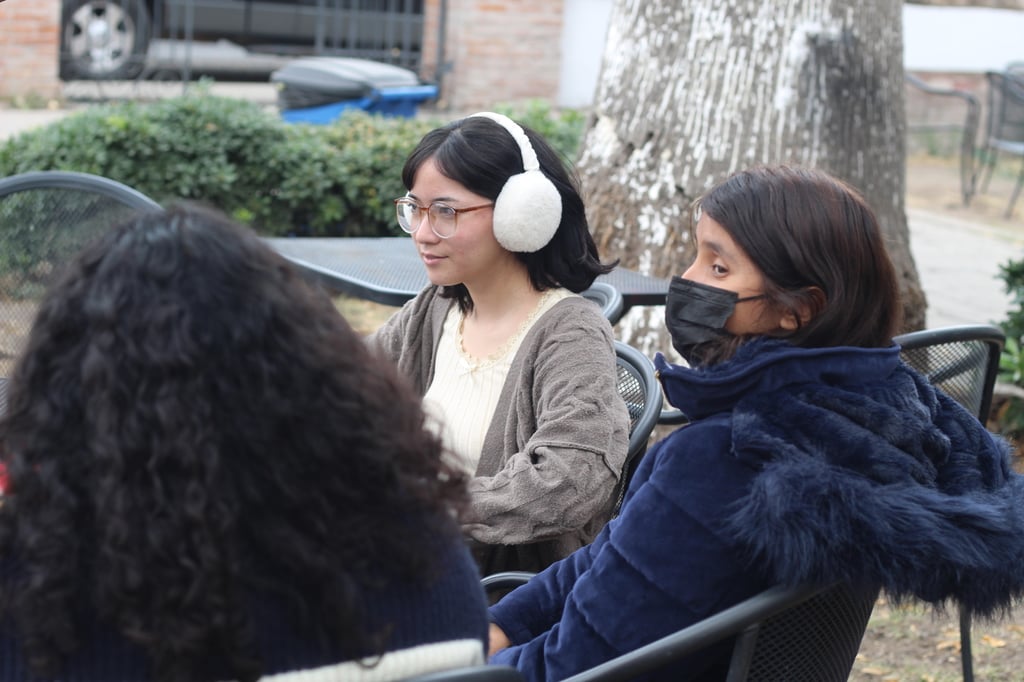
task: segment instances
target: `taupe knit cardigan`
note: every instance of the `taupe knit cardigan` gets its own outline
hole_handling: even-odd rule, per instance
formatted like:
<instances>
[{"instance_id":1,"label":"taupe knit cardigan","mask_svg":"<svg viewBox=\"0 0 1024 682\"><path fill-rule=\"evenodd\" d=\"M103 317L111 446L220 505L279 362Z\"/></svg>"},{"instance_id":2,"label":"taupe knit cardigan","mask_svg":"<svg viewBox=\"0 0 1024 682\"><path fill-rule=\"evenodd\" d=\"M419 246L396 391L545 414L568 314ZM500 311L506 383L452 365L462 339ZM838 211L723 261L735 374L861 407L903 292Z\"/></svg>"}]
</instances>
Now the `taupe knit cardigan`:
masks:
<instances>
[{"instance_id":1,"label":"taupe knit cardigan","mask_svg":"<svg viewBox=\"0 0 1024 682\"><path fill-rule=\"evenodd\" d=\"M591 541L610 516L615 485L620 477L628 446L628 414L618 391L611 326L593 303L575 295L559 301L537 320L524 339L512 363L485 439L477 470L469 485L471 508L463 528L473 545L483 574L504 570L539 570ZM410 378L422 396L433 379L435 352L452 301L438 296L439 287L428 286L367 339L369 343L396 363L401 373Z\"/></svg>"}]
</instances>

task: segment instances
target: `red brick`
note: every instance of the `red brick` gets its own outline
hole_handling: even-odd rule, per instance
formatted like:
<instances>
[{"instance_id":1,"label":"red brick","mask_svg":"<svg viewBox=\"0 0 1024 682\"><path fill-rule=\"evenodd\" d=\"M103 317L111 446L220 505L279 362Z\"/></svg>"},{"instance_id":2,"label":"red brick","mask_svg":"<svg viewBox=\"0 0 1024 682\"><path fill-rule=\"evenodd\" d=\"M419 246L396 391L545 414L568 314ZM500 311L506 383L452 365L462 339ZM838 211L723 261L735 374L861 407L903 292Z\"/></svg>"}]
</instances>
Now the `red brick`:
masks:
<instances>
[{"instance_id":1,"label":"red brick","mask_svg":"<svg viewBox=\"0 0 1024 682\"><path fill-rule=\"evenodd\" d=\"M0 51L3 55L0 71L0 96L10 96L33 93L48 97L58 95L60 88L58 73L60 0L17 0L0 5Z\"/></svg>"}]
</instances>

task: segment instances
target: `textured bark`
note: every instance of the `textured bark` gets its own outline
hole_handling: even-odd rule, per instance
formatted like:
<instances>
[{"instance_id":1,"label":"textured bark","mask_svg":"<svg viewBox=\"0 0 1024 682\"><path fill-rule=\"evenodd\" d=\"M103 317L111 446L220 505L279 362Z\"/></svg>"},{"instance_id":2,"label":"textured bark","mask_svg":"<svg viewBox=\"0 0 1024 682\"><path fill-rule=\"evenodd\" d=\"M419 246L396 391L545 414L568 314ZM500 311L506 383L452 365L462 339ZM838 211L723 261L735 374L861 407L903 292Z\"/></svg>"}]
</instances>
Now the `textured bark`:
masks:
<instances>
[{"instance_id":1,"label":"textured bark","mask_svg":"<svg viewBox=\"0 0 1024 682\"><path fill-rule=\"evenodd\" d=\"M878 215L901 279L909 329L923 327L925 301L911 254L904 205L905 173L905 130L901 4L890 0L777 0L767 3L762 0L615 0L598 88L578 165L588 202L588 212L604 257L620 257L623 265L655 276L679 274L692 257L687 215L693 199L731 172L754 164L783 162L820 168L843 178L861 190ZM636 310L620 323L619 335L648 352L668 346L659 309Z\"/></svg>"}]
</instances>

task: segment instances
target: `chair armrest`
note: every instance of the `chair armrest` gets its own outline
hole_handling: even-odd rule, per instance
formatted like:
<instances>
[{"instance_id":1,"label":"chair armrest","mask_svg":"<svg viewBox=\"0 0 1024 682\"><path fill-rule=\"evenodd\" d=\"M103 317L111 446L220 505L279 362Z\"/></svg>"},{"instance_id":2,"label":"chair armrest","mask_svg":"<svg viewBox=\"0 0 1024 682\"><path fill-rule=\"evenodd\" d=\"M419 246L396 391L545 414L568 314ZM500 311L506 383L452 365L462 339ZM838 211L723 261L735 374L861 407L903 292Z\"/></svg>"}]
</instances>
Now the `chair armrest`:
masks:
<instances>
[{"instance_id":1,"label":"chair armrest","mask_svg":"<svg viewBox=\"0 0 1024 682\"><path fill-rule=\"evenodd\" d=\"M417 676L410 678L406 678L404 682L523 682L524 678L516 669L510 666L503 666L484 664L483 665L440 671Z\"/></svg>"},{"instance_id":2,"label":"chair armrest","mask_svg":"<svg viewBox=\"0 0 1024 682\"><path fill-rule=\"evenodd\" d=\"M625 682L643 674L651 672L740 632L797 605L828 588L801 586L789 588L779 586L769 589L692 625L623 655L567 678L562 682Z\"/></svg>"},{"instance_id":3,"label":"chair armrest","mask_svg":"<svg viewBox=\"0 0 1024 682\"><path fill-rule=\"evenodd\" d=\"M481 583L486 591L514 588L526 583L536 573L524 571L507 571L489 575L482 578Z\"/></svg>"},{"instance_id":4,"label":"chair armrest","mask_svg":"<svg viewBox=\"0 0 1024 682\"><path fill-rule=\"evenodd\" d=\"M678 409L672 408L674 409L665 409L661 411L657 422L660 425L679 425L688 423L689 421L688 417Z\"/></svg>"}]
</instances>

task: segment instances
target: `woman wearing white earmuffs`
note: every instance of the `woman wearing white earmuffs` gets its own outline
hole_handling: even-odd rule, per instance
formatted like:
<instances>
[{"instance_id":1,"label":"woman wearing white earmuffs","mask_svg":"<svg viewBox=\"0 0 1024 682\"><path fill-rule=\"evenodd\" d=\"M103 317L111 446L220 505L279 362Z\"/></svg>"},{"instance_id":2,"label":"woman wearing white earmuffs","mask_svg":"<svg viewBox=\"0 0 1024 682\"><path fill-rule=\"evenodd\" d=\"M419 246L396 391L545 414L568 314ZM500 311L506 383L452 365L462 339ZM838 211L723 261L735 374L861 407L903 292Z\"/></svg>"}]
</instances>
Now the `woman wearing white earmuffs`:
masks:
<instances>
[{"instance_id":1,"label":"woman wearing white earmuffs","mask_svg":"<svg viewBox=\"0 0 1024 682\"><path fill-rule=\"evenodd\" d=\"M470 473L471 506L462 528L473 544L482 572L540 569L591 541L610 516L628 445L628 414L617 391L612 329L598 308L578 294L614 266L600 263L575 180L554 150L538 135L502 115L487 112L460 119L427 134L409 156L401 174L408 193L396 201L399 225L413 237L431 283L368 339L371 344L393 360L421 394L434 427L440 431L451 456Z\"/></svg>"}]
</instances>

